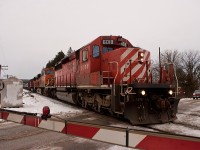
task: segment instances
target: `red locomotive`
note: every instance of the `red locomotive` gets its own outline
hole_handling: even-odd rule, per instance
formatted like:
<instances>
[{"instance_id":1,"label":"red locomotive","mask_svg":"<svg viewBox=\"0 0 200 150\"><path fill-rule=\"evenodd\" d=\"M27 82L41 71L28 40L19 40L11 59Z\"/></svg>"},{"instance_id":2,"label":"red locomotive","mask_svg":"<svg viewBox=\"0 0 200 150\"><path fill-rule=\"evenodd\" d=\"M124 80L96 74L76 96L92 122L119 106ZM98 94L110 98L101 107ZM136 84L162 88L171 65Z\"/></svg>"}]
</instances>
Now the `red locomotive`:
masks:
<instances>
[{"instance_id":1,"label":"red locomotive","mask_svg":"<svg viewBox=\"0 0 200 150\"><path fill-rule=\"evenodd\" d=\"M176 119L177 108L179 100L177 97L177 85L174 81L174 73L172 64L167 64L160 68L160 79L158 83L152 83L152 78L150 52L139 47L135 47L127 40L119 36L101 36L62 59L55 67L55 75L53 78L52 76L45 80L48 84L41 84L44 86L35 86L39 79L46 75L45 73L39 77L32 80L31 88L34 90L41 91L51 97L55 97L62 100L79 105L83 107L92 109L98 112L107 111L118 116L122 116L127 119L133 124L151 124L168 122Z\"/></svg>"}]
</instances>

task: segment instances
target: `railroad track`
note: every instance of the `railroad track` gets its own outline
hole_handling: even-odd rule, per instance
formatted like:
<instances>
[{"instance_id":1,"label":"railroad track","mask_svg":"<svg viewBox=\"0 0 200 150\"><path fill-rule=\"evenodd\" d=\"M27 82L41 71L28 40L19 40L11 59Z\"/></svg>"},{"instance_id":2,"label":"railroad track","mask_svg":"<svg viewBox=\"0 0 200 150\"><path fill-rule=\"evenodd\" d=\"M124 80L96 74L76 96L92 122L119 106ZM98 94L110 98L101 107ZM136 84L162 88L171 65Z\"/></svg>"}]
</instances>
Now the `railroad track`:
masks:
<instances>
[{"instance_id":1,"label":"railroad track","mask_svg":"<svg viewBox=\"0 0 200 150\"><path fill-rule=\"evenodd\" d=\"M173 124L178 125L179 125L190 128L196 130L200 130L200 127L199 126L195 126L190 124L179 123L177 122L173 122Z\"/></svg>"},{"instance_id":2,"label":"railroad track","mask_svg":"<svg viewBox=\"0 0 200 150\"><path fill-rule=\"evenodd\" d=\"M200 117L200 112L194 112L186 113L180 112L177 114L187 115Z\"/></svg>"}]
</instances>

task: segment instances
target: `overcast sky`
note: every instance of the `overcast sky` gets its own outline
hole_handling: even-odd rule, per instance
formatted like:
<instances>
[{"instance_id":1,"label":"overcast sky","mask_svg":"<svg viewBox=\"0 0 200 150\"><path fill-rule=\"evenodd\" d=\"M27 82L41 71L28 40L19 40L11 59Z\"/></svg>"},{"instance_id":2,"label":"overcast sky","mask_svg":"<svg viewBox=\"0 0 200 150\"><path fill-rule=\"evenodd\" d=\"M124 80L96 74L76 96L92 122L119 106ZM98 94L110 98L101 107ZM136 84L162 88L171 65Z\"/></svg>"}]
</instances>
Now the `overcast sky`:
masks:
<instances>
[{"instance_id":1,"label":"overcast sky","mask_svg":"<svg viewBox=\"0 0 200 150\"><path fill-rule=\"evenodd\" d=\"M200 50L200 0L115 0L0 0L0 65L8 65L8 70L2 72L2 76L6 74L13 75L22 79L30 79L37 75L46 64L50 60L62 49L65 54L71 45L74 51L101 35L120 35L129 40L133 45L138 46L151 51L151 56L154 60L158 55L158 47L161 47L161 50L172 49L176 49L181 51L190 50Z\"/></svg>"}]
</instances>

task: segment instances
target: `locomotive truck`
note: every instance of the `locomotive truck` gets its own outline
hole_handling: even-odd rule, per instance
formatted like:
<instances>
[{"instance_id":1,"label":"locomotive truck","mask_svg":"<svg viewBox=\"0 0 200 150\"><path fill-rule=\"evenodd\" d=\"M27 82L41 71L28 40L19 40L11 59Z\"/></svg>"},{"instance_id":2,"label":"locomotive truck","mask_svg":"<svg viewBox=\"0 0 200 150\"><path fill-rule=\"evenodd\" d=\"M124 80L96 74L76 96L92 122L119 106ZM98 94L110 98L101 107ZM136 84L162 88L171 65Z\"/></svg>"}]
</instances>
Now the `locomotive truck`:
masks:
<instances>
[{"instance_id":1,"label":"locomotive truck","mask_svg":"<svg viewBox=\"0 0 200 150\"><path fill-rule=\"evenodd\" d=\"M143 124L152 124L169 122L175 120L179 101L178 97L178 86L174 66L173 64L168 63L160 65L159 73L160 77L157 83L152 82L152 73L151 69L152 61L150 57L150 51L134 46L126 39L120 36L100 36L88 44L66 56L53 68L47 68L42 70L43 73L32 79L29 84L31 90L65 101L99 112L109 112L114 115L126 118L134 125ZM48 75L44 70L51 70Z\"/></svg>"}]
</instances>

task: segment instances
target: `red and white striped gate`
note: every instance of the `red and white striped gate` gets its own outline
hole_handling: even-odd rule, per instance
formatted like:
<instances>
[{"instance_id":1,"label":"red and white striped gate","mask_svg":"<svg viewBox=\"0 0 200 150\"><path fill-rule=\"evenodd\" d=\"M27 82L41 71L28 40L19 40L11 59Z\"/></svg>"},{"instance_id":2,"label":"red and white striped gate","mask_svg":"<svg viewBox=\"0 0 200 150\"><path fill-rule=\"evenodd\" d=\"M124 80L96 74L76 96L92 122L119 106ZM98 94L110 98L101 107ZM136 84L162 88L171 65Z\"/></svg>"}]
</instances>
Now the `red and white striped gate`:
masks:
<instances>
[{"instance_id":1,"label":"red and white striped gate","mask_svg":"<svg viewBox=\"0 0 200 150\"><path fill-rule=\"evenodd\" d=\"M134 130L126 128L122 128L106 126L95 125L91 124L66 120L58 120L54 119L42 120L41 117L35 116L38 114L23 113L11 111L0 109L0 119L11 121L22 124L41 128L55 131L63 133L81 137L109 143L130 147L141 149L156 150L171 150L175 149L188 150L195 150L200 149L200 139L198 138L186 136L182 136L165 134Z\"/></svg>"}]
</instances>

